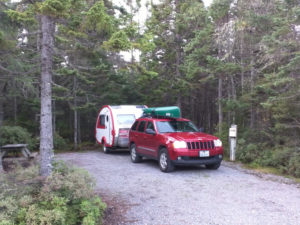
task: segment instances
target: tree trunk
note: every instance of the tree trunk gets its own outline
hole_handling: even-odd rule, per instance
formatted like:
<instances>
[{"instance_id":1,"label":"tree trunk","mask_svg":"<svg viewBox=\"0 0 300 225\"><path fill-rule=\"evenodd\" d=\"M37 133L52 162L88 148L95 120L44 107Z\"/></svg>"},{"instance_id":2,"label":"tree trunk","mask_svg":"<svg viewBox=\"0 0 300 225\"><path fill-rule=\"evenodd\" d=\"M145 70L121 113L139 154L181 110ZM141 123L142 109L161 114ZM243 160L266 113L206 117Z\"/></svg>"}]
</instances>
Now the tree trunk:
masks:
<instances>
[{"instance_id":1,"label":"tree trunk","mask_svg":"<svg viewBox=\"0 0 300 225\"><path fill-rule=\"evenodd\" d=\"M251 63L250 81L250 88L251 96L252 98L254 87L255 70L254 65L254 56L252 56ZM250 114L250 128L252 129L254 128L255 118L255 110L253 105L253 101L251 101Z\"/></svg>"},{"instance_id":2,"label":"tree trunk","mask_svg":"<svg viewBox=\"0 0 300 225\"><path fill-rule=\"evenodd\" d=\"M175 46L176 56L175 69L176 79L178 79L178 81L181 77L180 66L182 59L181 60L182 55L182 51L181 46L182 38L180 34L178 33L176 33L176 28L174 32L175 34ZM180 2L179 0L175 0L175 10L176 16L176 18L178 13L179 15L180 7ZM177 105L180 109L182 106L182 99L181 92L178 92L177 103ZM176 24L176 21L175 22Z\"/></svg>"},{"instance_id":3,"label":"tree trunk","mask_svg":"<svg viewBox=\"0 0 300 225\"><path fill-rule=\"evenodd\" d=\"M218 84L218 114L219 122L218 120L219 128L219 135L222 131L223 118L222 103L221 104L222 97L222 86L223 81L221 77L219 77Z\"/></svg>"},{"instance_id":4,"label":"tree trunk","mask_svg":"<svg viewBox=\"0 0 300 225\"><path fill-rule=\"evenodd\" d=\"M74 103L73 101L74 107L74 147L76 151L78 147L78 120L77 103L77 97L76 93L77 85L77 79L75 75L74 74L73 81L73 93Z\"/></svg>"},{"instance_id":5,"label":"tree trunk","mask_svg":"<svg viewBox=\"0 0 300 225\"><path fill-rule=\"evenodd\" d=\"M240 46L241 62L241 68L242 66L241 71L241 92L243 96L244 90L244 35L242 31L241 38Z\"/></svg>"},{"instance_id":6,"label":"tree trunk","mask_svg":"<svg viewBox=\"0 0 300 225\"><path fill-rule=\"evenodd\" d=\"M81 127L80 118L80 114L78 111L78 118L77 122L78 126L77 124L78 130L78 134L77 138L79 146L82 142L81 139Z\"/></svg>"},{"instance_id":7,"label":"tree trunk","mask_svg":"<svg viewBox=\"0 0 300 225\"><path fill-rule=\"evenodd\" d=\"M52 117L53 117L52 119L53 123L52 121L53 126L52 124L53 128L53 135L55 135L56 131L56 107L55 100L53 100L52 103Z\"/></svg>"},{"instance_id":8,"label":"tree trunk","mask_svg":"<svg viewBox=\"0 0 300 225\"><path fill-rule=\"evenodd\" d=\"M3 171L2 158L1 153L0 154L0 175Z\"/></svg>"},{"instance_id":9,"label":"tree trunk","mask_svg":"<svg viewBox=\"0 0 300 225\"><path fill-rule=\"evenodd\" d=\"M55 25L53 19L50 17L42 14L41 19L42 40L41 47L41 104L40 127L40 153L41 157L40 164L40 172L41 176L49 176L52 171L53 147L53 141L52 118L52 92L51 88L52 80L52 67L53 59L54 37Z\"/></svg>"},{"instance_id":10,"label":"tree trunk","mask_svg":"<svg viewBox=\"0 0 300 225\"><path fill-rule=\"evenodd\" d=\"M13 104L14 102L13 106L14 105L13 109L14 115L14 125L18 124L17 123L17 102L16 87L16 82L14 78L12 81L14 93L13 96Z\"/></svg>"},{"instance_id":11,"label":"tree trunk","mask_svg":"<svg viewBox=\"0 0 300 225\"><path fill-rule=\"evenodd\" d=\"M234 79L234 77L232 76L230 76L231 84L231 90L232 100L236 102L237 99L236 90ZM234 108L234 111L232 113L232 121L235 125L236 117L236 113Z\"/></svg>"},{"instance_id":12,"label":"tree trunk","mask_svg":"<svg viewBox=\"0 0 300 225\"><path fill-rule=\"evenodd\" d=\"M3 108L4 104L4 86L5 86L4 82L2 83L0 83L0 127L1 127L3 123L4 113L4 106Z\"/></svg>"}]
</instances>

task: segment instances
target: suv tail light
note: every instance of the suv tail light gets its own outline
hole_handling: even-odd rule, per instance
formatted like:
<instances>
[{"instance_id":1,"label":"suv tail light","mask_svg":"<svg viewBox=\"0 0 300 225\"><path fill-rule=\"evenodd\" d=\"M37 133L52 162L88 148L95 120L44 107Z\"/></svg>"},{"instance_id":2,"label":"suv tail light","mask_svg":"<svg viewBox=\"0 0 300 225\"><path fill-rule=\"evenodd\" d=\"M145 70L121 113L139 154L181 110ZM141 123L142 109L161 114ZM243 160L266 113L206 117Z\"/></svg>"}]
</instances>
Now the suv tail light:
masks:
<instances>
[{"instance_id":1,"label":"suv tail light","mask_svg":"<svg viewBox=\"0 0 300 225\"><path fill-rule=\"evenodd\" d=\"M120 129L119 130L119 137L128 137L129 135L129 130L127 127L126 129L122 128Z\"/></svg>"}]
</instances>

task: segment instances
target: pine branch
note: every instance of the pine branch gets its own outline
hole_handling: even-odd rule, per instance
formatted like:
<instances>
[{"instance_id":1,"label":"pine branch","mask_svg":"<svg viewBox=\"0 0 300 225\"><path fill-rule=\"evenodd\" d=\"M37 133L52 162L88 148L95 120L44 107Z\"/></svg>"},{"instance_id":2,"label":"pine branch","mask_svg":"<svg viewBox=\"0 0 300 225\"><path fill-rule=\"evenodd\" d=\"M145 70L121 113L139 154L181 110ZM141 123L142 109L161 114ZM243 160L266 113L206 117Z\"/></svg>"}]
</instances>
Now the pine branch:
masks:
<instances>
[{"instance_id":1,"label":"pine branch","mask_svg":"<svg viewBox=\"0 0 300 225\"><path fill-rule=\"evenodd\" d=\"M9 75L6 76L17 75L22 75L22 76L34 73L35 72L37 71L33 70L25 72L19 72L10 70L6 68L0 64L0 70L1 70L9 74Z\"/></svg>"}]
</instances>

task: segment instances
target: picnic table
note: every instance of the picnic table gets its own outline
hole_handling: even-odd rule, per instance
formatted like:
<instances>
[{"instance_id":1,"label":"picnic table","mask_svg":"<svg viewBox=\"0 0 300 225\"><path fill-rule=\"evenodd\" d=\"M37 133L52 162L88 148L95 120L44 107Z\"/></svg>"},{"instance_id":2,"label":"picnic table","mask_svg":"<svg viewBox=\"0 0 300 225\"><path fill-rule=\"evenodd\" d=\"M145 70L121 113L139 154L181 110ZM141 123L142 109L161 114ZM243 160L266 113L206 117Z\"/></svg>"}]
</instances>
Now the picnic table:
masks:
<instances>
[{"instance_id":1,"label":"picnic table","mask_svg":"<svg viewBox=\"0 0 300 225\"><path fill-rule=\"evenodd\" d=\"M17 154L19 152L21 152L22 153L24 157L29 159L33 157L32 156L31 153L27 147L29 145L25 144L6 144L8 145L1 146L0 151L0 159L2 160L3 157L9 153L12 153L10 152Z\"/></svg>"}]
</instances>

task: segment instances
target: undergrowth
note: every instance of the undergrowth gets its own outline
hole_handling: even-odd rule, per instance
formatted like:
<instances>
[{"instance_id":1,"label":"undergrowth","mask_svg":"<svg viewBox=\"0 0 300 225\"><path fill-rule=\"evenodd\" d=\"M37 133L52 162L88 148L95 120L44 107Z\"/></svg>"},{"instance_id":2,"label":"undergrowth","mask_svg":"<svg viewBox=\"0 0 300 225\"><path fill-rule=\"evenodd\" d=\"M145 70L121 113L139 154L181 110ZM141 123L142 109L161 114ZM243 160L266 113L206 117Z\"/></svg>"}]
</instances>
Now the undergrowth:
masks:
<instances>
[{"instance_id":1,"label":"undergrowth","mask_svg":"<svg viewBox=\"0 0 300 225\"><path fill-rule=\"evenodd\" d=\"M0 225L9 225L13 224L24 225L77 225L75 224L92 225L101 224L101 220L106 206L94 192L95 185L94 181L85 170L80 169L68 166L61 162L55 162L52 175L45 179L39 176L39 169L36 164L25 169L19 166L10 172L0 175Z\"/></svg>"}]
</instances>

